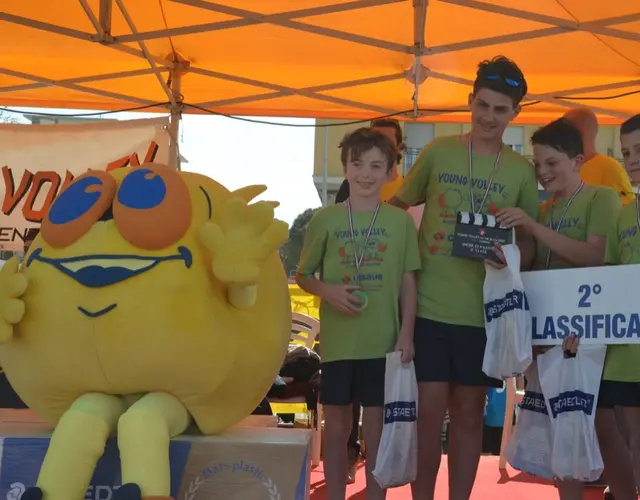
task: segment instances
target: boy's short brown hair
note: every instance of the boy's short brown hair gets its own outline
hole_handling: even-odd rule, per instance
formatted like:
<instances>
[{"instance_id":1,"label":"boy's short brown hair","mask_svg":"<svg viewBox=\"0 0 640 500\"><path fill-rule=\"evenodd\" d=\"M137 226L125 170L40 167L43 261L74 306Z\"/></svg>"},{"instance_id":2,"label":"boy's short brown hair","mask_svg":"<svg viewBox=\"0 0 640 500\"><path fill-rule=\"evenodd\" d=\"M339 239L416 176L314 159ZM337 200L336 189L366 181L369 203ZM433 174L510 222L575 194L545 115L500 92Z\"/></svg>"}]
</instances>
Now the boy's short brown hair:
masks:
<instances>
[{"instance_id":1,"label":"boy's short brown hair","mask_svg":"<svg viewBox=\"0 0 640 500\"><path fill-rule=\"evenodd\" d=\"M392 169L397 157L397 151L396 147L389 138L380 132L367 127L363 127L346 134L339 146L341 150L341 163L345 169L349 159L354 160L359 159L362 154L374 148L378 148L386 159L387 163L387 172Z\"/></svg>"}]
</instances>

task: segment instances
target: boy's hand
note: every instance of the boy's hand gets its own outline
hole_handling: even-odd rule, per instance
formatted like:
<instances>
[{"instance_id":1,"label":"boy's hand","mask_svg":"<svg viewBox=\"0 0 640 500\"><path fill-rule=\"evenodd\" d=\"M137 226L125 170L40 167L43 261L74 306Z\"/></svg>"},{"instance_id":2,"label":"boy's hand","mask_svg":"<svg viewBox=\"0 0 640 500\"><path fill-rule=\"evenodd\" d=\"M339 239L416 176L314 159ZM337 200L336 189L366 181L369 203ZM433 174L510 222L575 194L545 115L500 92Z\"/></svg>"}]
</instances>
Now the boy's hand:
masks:
<instances>
[{"instance_id":1,"label":"boy's hand","mask_svg":"<svg viewBox=\"0 0 640 500\"><path fill-rule=\"evenodd\" d=\"M576 357L579 344L579 337L574 333L564 339L562 346L564 353L564 358L572 358Z\"/></svg>"},{"instance_id":2,"label":"boy's hand","mask_svg":"<svg viewBox=\"0 0 640 500\"><path fill-rule=\"evenodd\" d=\"M516 207L508 208L499 211L497 215L497 220L503 228L522 227L528 232L531 233L536 223L528 214L521 209Z\"/></svg>"},{"instance_id":3,"label":"boy's hand","mask_svg":"<svg viewBox=\"0 0 640 500\"><path fill-rule=\"evenodd\" d=\"M499 261L498 263L494 260L487 258L484 262L490 266L496 269L503 269L506 265L506 259L502 250L502 246L498 242L494 242L492 249L492 251Z\"/></svg>"},{"instance_id":4,"label":"boy's hand","mask_svg":"<svg viewBox=\"0 0 640 500\"><path fill-rule=\"evenodd\" d=\"M323 292L321 298L330 304L336 310L346 315L357 315L361 313L362 301L356 296L351 293L361 288L359 286L349 285L332 285L326 284L323 288Z\"/></svg>"},{"instance_id":5,"label":"boy's hand","mask_svg":"<svg viewBox=\"0 0 640 500\"><path fill-rule=\"evenodd\" d=\"M395 351L401 351L402 354L401 359L401 363L409 363L414 359L415 351L413 337L414 336L401 332L399 336L395 347Z\"/></svg>"}]
</instances>

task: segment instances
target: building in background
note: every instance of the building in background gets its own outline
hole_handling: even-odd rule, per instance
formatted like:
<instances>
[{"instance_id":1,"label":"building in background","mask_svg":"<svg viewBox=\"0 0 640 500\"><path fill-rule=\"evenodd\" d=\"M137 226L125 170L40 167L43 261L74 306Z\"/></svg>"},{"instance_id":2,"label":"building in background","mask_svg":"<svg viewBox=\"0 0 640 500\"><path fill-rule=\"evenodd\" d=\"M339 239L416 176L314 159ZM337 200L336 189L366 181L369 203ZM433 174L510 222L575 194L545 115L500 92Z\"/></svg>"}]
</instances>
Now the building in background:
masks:
<instances>
[{"instance_id":1,"label":"building in background","mask_svg":"<svg viewBox=\"0 0 640 500\"><path fill-rule=\"evenodd\" d=\"M363 126L362 124L338 125L341 120L318 120L315 135L314 162L313 180L322 200L324 185L325 160L328 195L328 202L332 203L339 187L344 178L340 159L338 146L343 137L347 132ZM436 137L462 134L468 132L471 128L470 124L445 123L401 122L404 132L404 140L406 147L403 157L402 172L406 173L413 163L422 147ZM528 158L532 158L532 147L530 143L530 137L538 127L537 125L524 125L520 126L511 126L506 129L503 139L505 143ZM622 158L620 147L619 126L600 126L597 141L597 149L599 153L614 157L622 164Z\"/></svg>"}]
</instances>

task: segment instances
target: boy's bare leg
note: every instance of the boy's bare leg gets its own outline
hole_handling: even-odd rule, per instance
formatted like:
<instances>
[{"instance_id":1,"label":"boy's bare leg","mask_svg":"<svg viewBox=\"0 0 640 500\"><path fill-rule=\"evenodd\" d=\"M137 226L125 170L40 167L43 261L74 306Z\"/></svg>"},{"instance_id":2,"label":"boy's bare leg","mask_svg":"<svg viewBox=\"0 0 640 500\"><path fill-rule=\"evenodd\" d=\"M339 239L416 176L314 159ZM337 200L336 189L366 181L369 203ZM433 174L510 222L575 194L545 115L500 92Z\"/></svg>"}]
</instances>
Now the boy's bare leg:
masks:
<instances>
[{"instance_id":1,"label":"boy's bare leg","mask_svg":"<svg viewBox=\"0 0 640 500\"><path fill-rule=\"evenodd\" d=\"M367 500L384 500L386 497L386 490L380 488L372 473L375 468L382 431L383 425L383 407L363 407L363 433L367 448L367 454L365 462L366 478L366 496Z\"/></svg>"},{"instance_id":2,"label":"boy's bare leg","mask_svg":"<svg viewBox=\"0 0 640 500\"><path fill-rule=\"evenodd\" d=\"M618 426L614 410L609 408L597 408L595 424L601 453L605 467L605 478L612 494L618 500L636 500L637 496L630 452Z\"/></svg>"},{"instance_id":3,"label":"boy's bare leg","mask_svg":"<svg viewBox=\"0 0 640 500\"><path fill-rule=\"evenodd\" d=\"M630 453L634 476L636 487L640 481L640 407L621 407L627 440Z\"/></svg>"},{"instance_id":4,"label":"boy's bare leg","mask_svg":"<svg viewBox=\"0 0 640 500\"><path fill-rule=\"evenodd\" d=\"M353 484L355 481L355 477L357 469L357 464L360 457L360 448L359 437L361 413L361 405L357 403L352 404L353 414L352 429L348 441L348 459L347 480L347 484Z\"/></svg>"},{"instance_id":5,"label":"boy's bare leg","mask_svg":"<svg viewBox=\"0 0 640 500\"><path fill-rule=\"evenodd\" d=\"M560 480L556 482L559 494L559 500L583 500L583 483L579 481L569 480L566 481Z\"/></svg>"},{"instance_id":6,"label":"boy's bare leg","mask_svg":"<svg viewBox=\"0 0 640 500\"><path fill-rule=\"evenodd\" d=\"M436 480L440 464L442 452L442 427L448 404L449 396L449 382L420 382L418 385L419 389L418 410L418 467L416 480L412 485L412 500L433 500L434 498Z\"/></svg>"},{"instance_id":7,"label":"boy's bare leg","mask_svg":"<svg viewBox=\"0 0 640 500\"><path fill-rule=\"evenodd\" d=\"M345 500L346 492L347 467L348 463L347 454L347 445L352 423L352 405L337 406L333 405L327 405L323 407L325 419L325 426L323 434L324 440L324 468L327 496L327 500Z\"/></svg>"},{"instance_id":8,"label":"boy's bare leg","mask_svg":"<svg viewBox=\"0 0 640 500\"><path fill-rule=\"evenodd\" d=\"M482 437L484 409L487 387L483 386L466 386L455 384L452 388L449 402L450 430L448 460L449 464L449 500L469 500L475 480L482 448Z\"/></svg>"}]
</instances>

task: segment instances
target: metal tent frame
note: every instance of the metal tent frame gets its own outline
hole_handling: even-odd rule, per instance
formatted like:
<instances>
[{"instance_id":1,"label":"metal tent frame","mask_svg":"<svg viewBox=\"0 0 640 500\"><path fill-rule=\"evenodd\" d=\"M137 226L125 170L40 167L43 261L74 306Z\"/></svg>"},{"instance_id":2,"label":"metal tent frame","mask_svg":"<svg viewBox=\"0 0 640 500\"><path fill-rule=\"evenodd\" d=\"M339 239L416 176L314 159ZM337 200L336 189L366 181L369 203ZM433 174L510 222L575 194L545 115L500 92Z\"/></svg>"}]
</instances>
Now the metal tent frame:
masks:
<instances>
[{"instance_id":1,"label":"metal tent frame","mask_svg":"<svg viewBox=\"0 0 640 500\"><path fill-rule=\"evenodd\" d=\"M574 31L581 31L640 43L640 35L611 27L619 24L640 21L640 12L579 23L560 18L497 5L477 0L433 0L464 7L471 10L494 13L549 25L545 28L437 46L428 46L425 42L425 31L429 0L413 0L413 44L409 46L372 37L308 24L301 20L307 17L350 11L409 1L405 0L353 0L342 3L266 15L205 0L168 0L172 2L236 17L232 20L143 32L138 30L123 0L99 0L99 12L94 12L87 0L78 0L96 32L90 33L19 16L0 11L1 21L102 45L148 61L149 68L57 80L0 67L0 73L33 82L26 84L0 87L1 94L52 86L95 95L152 108L157 102L89 87L83 84L154 74L168 101L167 108L171 115L171 144L170 157L179 168L177 140L180 115L187 110L181 90L181 80L185 74L190 73L266 89L267 93L197 103L194 108L211 110L234 104L249 103L289 96L300 96L350 107L381 115L398 114L400 110L389 109L375 105L326 95L321 92L409 78L414 86L413 110L404 117L422 121L432 116L468 109L464 106L454 110L420 111L418 104L420 86L427 79L435 79L470 86L473 81L433 70L423 65L422 58L426 56L546 37ZM175 52L161 58L148 51L145 41L174 36L234 29L264 23L411 55L415 62L410 70L361 79L303 88L295 88L200 68ZM526 98L569 108L583 106L555 95L580 94L640 86L640 79L611 84L564 89L542 94L528 94ZM126 21L130 34L112 36L111 25L114 3ZM599 106L589 106L595 113L626 120L629 114ZM125 45L134 41L139 49Z\"/></svg>"}]
</instances>

